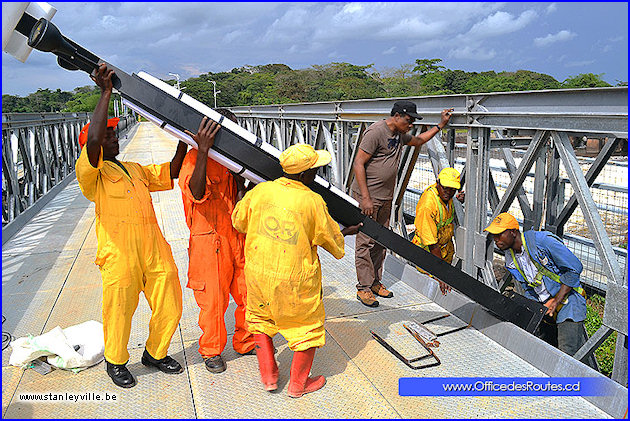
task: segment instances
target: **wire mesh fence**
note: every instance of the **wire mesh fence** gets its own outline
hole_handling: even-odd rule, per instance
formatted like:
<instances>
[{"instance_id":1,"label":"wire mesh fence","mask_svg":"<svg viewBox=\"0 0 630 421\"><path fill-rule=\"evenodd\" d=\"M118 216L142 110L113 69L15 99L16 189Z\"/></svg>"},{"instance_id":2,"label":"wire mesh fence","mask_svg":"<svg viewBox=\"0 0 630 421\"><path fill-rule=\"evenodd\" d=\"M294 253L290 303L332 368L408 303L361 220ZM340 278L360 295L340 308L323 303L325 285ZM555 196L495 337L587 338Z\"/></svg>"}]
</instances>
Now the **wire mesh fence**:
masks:
<instances>
[{"instance_id":1,"label":"wire mesh fence","mask_svg":"<svg viewBox=\"0 0 630 421\"><path fill-rule=\"evenodd\" d=\"M626 156L611 158L592 185L590 190L620 266L625 273L627 269L628 207L628 160ZM579 205L565 226L563 240L567 246L580 260L584 267L581 278L585 285L600 293L606 293L608 276L605 272ZM403 212L409 216L415 216L415 208L422 192L436 181L430 160L423 146L403 200ZM511 181L501 154L499 150L491 150L490 171L500 198L504 194ZM560 169L559 207L563 207L573 195L573 189L567 177L566 171L561 164ZM533 203L535 163L522 185L529 204ZM454 167L461 172L465 163L465 145L457 145L456 150ZM517 199L515 200L508 211L522 222L524 217ZM577 157L584 174L589 169L594 160L590 158ZM525 150L511 149L517 168ZM490 222L491 216L489 212L486 221Z\"/></svg>"}]
</instances>

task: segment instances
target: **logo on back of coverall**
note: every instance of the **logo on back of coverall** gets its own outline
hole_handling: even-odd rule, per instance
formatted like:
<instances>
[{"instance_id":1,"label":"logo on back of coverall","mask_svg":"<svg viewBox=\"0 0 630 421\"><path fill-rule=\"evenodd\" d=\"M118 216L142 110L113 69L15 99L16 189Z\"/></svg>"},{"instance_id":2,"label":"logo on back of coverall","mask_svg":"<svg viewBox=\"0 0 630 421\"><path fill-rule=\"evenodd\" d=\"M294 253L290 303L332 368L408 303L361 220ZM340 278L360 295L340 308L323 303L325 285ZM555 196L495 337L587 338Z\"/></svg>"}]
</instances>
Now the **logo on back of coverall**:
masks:
<instances>
[{"instance_id":1,"label":"logo on back of coverall","mask_svg":"<svg viewBox=\"0 0 630 421\"><path fill-rule=\"evenodd\" d=\"M287 209L275 206L268 203L262 211L262 215L258 230L258 233L276 241L293 245L297 244L298 237L297 220L295 213Z\"/></svg>"}]
</instances>

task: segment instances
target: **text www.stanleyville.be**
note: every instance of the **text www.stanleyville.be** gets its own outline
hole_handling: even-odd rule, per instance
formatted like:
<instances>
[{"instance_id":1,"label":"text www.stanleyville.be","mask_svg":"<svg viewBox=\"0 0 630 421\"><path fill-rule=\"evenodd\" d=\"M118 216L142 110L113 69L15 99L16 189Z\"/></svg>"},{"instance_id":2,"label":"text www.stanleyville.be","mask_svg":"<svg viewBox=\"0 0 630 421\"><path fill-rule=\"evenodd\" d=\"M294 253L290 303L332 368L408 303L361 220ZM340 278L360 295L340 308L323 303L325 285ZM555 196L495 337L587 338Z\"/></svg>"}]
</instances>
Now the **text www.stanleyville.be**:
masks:
<instances>
[{"instance_id":1,"label":"text www.stanleyville.be","mask_svg":"<svg viewBox=\"0 0 630 421\"><path fill-rule=\"evenodd\" d=\"M116 394L104 393L104 394L92 392L87 392L82 394L64 393L54 393L51 392L47 393L19 394L19 400L24 401L46 401L69 402L105 401L114 401L118 400L118 396Z\"/></svg>"}]
</instances>

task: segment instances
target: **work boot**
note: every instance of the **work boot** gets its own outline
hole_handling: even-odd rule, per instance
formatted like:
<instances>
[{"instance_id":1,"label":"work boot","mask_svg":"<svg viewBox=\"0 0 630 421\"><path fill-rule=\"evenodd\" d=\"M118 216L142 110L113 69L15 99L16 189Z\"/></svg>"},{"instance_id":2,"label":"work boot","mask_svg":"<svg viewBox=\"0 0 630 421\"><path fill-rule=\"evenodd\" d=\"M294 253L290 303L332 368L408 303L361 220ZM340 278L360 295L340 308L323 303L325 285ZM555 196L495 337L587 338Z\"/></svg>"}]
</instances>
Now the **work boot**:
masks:
<instances>
[{"instance_id":1,"label":"work boot","mask_svg":"<svg viewBox=\"0 0 630 421\"><path fill-rule=\"evenodd\" d=\"M385 288L383 284L381 283L382 282L376 281L376 283L372 285L371 290L375 295L386 298L389 298L393 297L393 293Z\"/></svg>"},{"instance_id":2,"label":"work boot","mask_svg":"<svg viewBox=\"0 0 630 421\"><path fill-rule=\"evenodd\" d=\"M379 303L375 298L371 290L363 291L365 290L358 290L357 293L357 299L363 304L369 307L378 307Z\"/></svg>"},{"instance_id":3,"label":"work boot","mask_svg":"<svg viewBox=\"0 0 630 421\"><path fill-rule=\"evenodd\" d=\"M159 360L156 359L151 356L145 348L143 355L141 359L142 364L148 367L154 367L167 374L179 374L184 371L182 366L175 360L171 357L167 356Z\"/></svg>"},{"instance_id":4,"label":"work boot","mask_svg":"<svg viewBox=\"0 0 630 421\"><path fill-rule=\"evenodd\" d=\"M326 384L326 379L322 376L308 377L310 372L316 349L317 348L313 347L303 351L298 351L294 352L290 373L290 379L288 389L288 395L294 398L298 398L307 393L313 392L322 388Z\"/></svg>"},{"instance_id":5,"label":"work boot","mask_svg":"<svg viewBox=\"0 0 630 421\"><path fill-rule=\"evenodd\" d=\"M130 388L136 385L136 380L126 367L126 364L117 365L106 361L106 371L109 376L112 380L114 384L120 387L126 388Z\"/></svg>"},{"instance_id":6,"label":"work boot","mask_svg":"<svg viewBox=\"0 0 630 421\"><path fill-rule=\"evenodd\" d=\"M258 361L261 380L266 390L271 392L277 389L278 375L278 367L274 355L275 350L273 345L272 338L265 334L253 334L256 345L256 354Z\"/></svg>"},{"instance_id":7,"label":"work boot","mask_svg":"<svg viewBox=\"0 0 630 421\"><path fill-rule=\"evenodd\" d=\"M220 373L225 371L227 367L220 354L212 357L204 357L204 362L207 370L213 373Z\"/></svg>"}]
</instances>

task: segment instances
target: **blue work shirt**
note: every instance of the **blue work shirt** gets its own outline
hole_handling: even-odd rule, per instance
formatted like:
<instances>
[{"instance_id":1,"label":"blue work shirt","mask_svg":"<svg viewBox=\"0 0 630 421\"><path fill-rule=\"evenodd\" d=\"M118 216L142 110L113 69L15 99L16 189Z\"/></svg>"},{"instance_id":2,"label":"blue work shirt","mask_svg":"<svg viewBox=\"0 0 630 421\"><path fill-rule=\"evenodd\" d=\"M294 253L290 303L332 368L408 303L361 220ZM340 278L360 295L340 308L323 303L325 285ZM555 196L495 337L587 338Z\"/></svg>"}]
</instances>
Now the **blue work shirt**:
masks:
<instances>
[{"instance_id":1,"label":"blue work shirt","mask_svg":"<svg viewBox=\"0 0 630 421\"><path fill-rule=\"evenodd\" d=\"M578 322L585 320L586 316L586 299L574 289L580 287L580 275L583 269L581 262L565 245L560 238L549 232L531 230L523 233L530 258L554 273L559 275L561 283L572 288L567 296L568 302L559 310L556 322L560 323L568 319ZM523 276L517 269L507 267L512 258L510 253L505 253L506 268L522 284L526 298L539 301L539 297ZM561 284L543 275L543 283L553 298L559 292Z\"/></svg>"}]
</instances>

